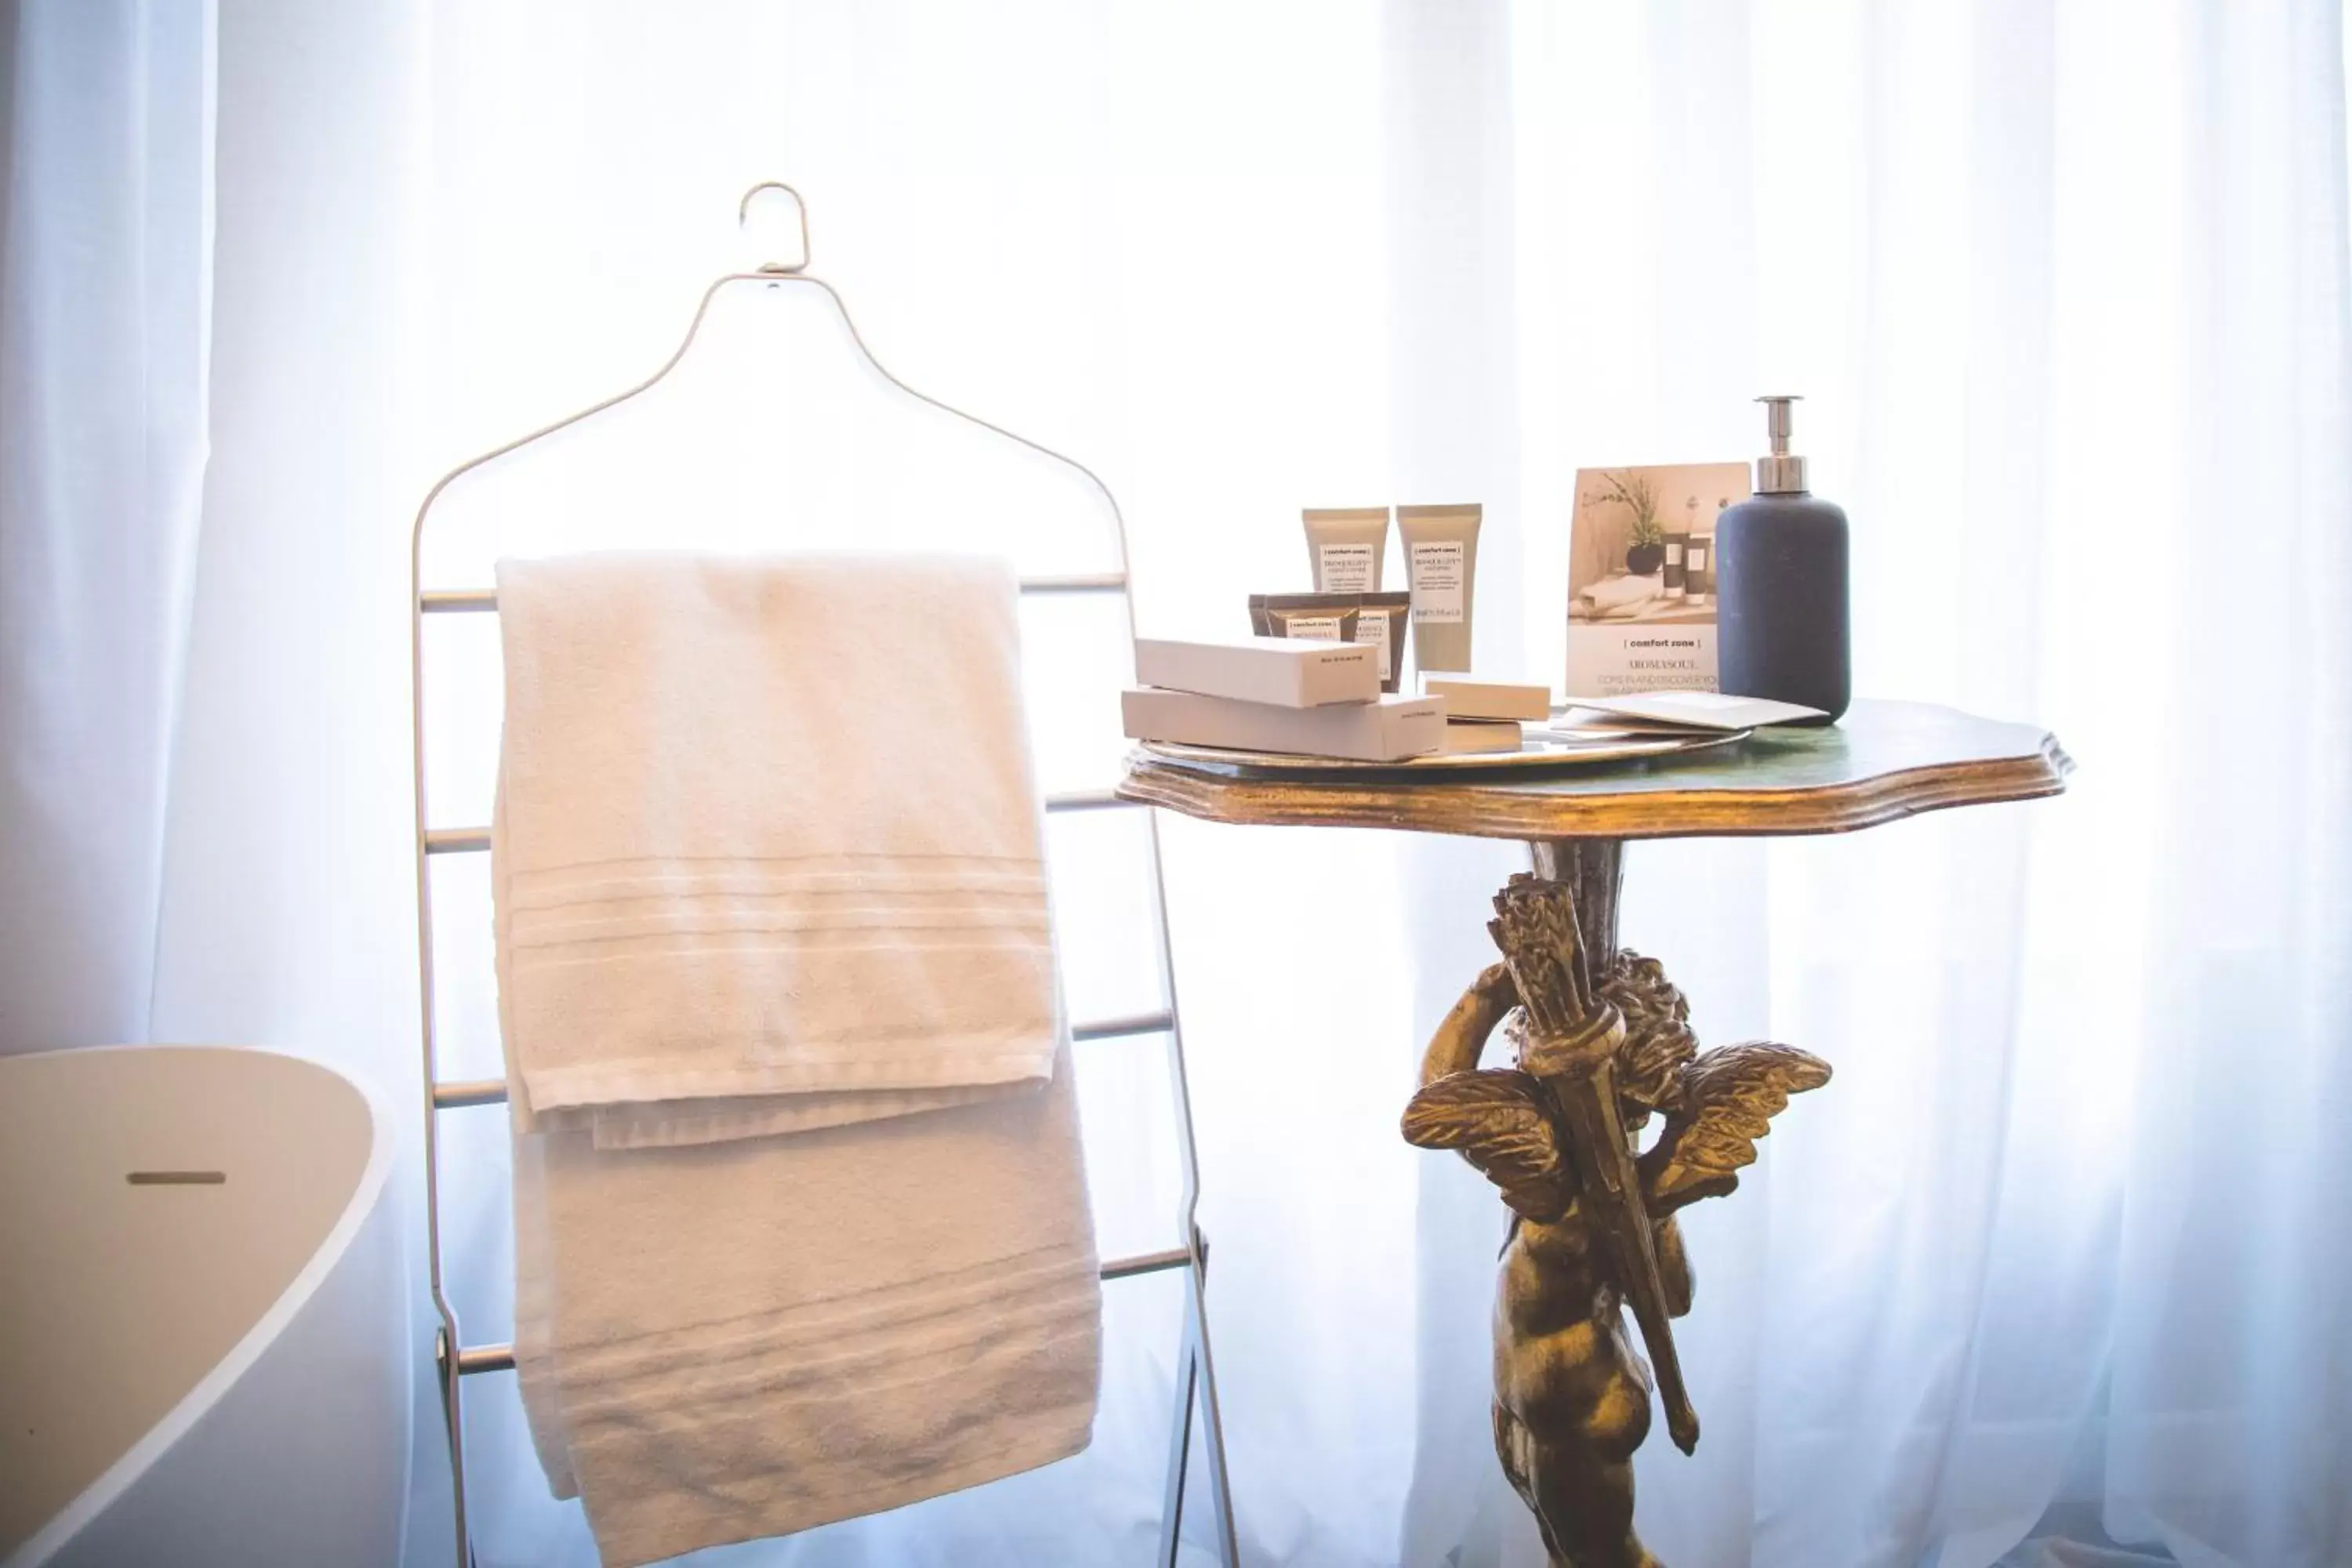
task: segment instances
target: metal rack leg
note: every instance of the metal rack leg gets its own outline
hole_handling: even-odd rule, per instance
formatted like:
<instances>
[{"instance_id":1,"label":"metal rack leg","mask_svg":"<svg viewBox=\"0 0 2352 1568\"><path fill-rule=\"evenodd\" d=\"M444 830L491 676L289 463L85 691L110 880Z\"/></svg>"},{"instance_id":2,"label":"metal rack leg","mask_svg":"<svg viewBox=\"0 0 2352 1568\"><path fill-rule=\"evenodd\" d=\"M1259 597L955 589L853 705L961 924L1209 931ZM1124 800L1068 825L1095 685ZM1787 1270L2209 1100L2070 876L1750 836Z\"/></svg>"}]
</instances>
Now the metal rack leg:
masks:
<instances>
[{"instance_id":1,"label":"metal rack leg","mask_svg":"<svg viewBox=\"0 0 2352 1568\"><path fill-rule=\"evenodd\" d=\"M1193 1300L1188 1282L1174 1381L1171 1431L1162 1513L1161 1535L1157 1561L1160 1568L1177 1568L1183 1503L1191 1443L1192 1416L1199 1373Z\"/></svg>"},{"instance_id":2,"label":"metal rack leg","mask_svg":"<svg viewBox=\"0 0 2352 1568\"><path fill-rule=\"evenodd\" d=\"M1205 1309L1206 1239L1194 1233L1195 1267L1187 1269L1183 1324L1175 1380L1170 1457L1158 1563L1160 1568L1177 1568L1195 1400L1201 1414L1213 1520L1220 1562L1223 1568L1239 1568L1240 1561L1226 1466L1221 1409L1209 1343Z\"/></svg>"},{"instance_id":3,"label":"metal rack leg","mask_svg":"<svg viewBox=\"0 0 2352 1568\"><path fill-rule=\"evenodd\" d=\"M1157 811L1150 813L1148 838L1152 888L1152 910L1160 979L1171 1018L1168 1061L1178 1130L1182 1184L1181 1221L1193 1258L1187 1271L1182 1345L1176 1375L1176 1404L1160 1561L1162 1568L1176 1568L1194 1400L1199 1404L1219 1560L1223 1568L1240 1568L1218 1393L1205 1304L1206 1241L1196 1220L1200 1184L1198 1158L1171 937L1168 926L1164 868Z\"/></svg>"},{"instance_id":4,"label":"metal rack leg","mask_svg":"<svg viewBox=\"0 0 2352 1568\"><path fill-rule=\"evenodd\" d=\"M1236 1531L1233 1512L1220 1400L1211 1349L1205 1306L1203 1276L1197 1270L1188 1273L1190 1310L1193 1317L1194 1356L1198 1368L1198 1384L1213 1521L1218 1539L1220 1563L1226 1568L1241 1568Z\"/></svg>"},{"instance_id":5,"label":"metal rack leg","mask_svg":"<svg viewBox=\"0 0 2352 1568\"><path fill-rule=\"evenodd\" d=\"M455 1541L458 1568L473 1568L475 1561L469 1531L465 1485L462 1399L460 1389L460 1364L450 1322L446 1316L443 1326L435 1331L436 1369L452 1468Z\"/></svg>"}]
</instances>

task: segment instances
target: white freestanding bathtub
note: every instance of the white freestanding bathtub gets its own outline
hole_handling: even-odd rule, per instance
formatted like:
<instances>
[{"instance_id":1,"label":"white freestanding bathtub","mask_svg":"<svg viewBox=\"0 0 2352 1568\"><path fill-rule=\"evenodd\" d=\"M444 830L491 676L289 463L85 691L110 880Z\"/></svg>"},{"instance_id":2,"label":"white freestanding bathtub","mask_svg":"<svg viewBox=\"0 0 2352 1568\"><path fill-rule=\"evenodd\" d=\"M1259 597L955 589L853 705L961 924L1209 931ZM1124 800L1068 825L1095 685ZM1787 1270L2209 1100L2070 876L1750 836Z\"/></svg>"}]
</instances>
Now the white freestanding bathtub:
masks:
<instances>
[{"instance_id":1,"label":"white freestanding bathtub","mask_svg":"<svg viewBox=\"0 0 2352 1568\"><path fill-rule=\"evenodd\" d=\"M398 1561L408 1447L404 1279L398 1227L386 1189L394 1140L384 1107L352 1082L318 1064L262 1050L165 1047L91 1048L0 1058L0 1568L184 1568L392 1564Z\"/></svg>"}]
</instances>

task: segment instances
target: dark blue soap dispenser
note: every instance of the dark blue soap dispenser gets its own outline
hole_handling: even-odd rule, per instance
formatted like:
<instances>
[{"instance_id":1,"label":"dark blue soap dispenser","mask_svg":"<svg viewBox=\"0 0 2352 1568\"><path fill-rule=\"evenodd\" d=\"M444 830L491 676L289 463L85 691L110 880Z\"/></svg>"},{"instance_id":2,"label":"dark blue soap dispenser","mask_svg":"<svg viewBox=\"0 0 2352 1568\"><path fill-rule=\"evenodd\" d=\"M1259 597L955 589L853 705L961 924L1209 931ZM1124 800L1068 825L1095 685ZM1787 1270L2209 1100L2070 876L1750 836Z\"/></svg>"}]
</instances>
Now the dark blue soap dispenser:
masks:
<instances>
[{"instance_id":1,"label":"dark blue soap dispenser","mask_svg":"<svg viewBox=\"0 0 2352 1568\"><path fill-rule=\"evenodd\" d=\"M1759 397L1767 408L1770 453L1756 460L1756 494L1720 513L1716 532L1719 690L1728 694L1776 700L1821 709L1833 720L1847 709L1851 695L1848 522L1842 509L1808 492L1804 459L1789 452L1793 395Z\"/></svg>"}]
</instances>

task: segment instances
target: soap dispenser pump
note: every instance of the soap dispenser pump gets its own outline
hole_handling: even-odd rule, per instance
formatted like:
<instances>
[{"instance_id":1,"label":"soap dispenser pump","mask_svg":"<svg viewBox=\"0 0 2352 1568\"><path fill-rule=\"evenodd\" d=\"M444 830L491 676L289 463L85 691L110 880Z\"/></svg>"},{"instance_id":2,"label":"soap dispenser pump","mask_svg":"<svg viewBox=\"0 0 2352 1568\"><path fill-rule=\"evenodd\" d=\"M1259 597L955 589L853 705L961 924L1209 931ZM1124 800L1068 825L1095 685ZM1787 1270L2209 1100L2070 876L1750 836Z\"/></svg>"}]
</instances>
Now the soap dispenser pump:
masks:
<instances>
[{"instance_id":1,"label":"soap dispenser pump","mask_svg":"<svg viewBox=\"0 0 2352 1568\"><path fill-rule=\"evenodd\" d=\"M1770 452L1756 460L1756 494L1721 512L1716 532L1719 689L1727 694L1769 699L1820 709L1834 721L1851 701L1848 523L1842 509L1808 492L1804 458L1790 453L1792 395L1769 395L1757 400L1766 405Z\"/></svg>"}]
</instances>

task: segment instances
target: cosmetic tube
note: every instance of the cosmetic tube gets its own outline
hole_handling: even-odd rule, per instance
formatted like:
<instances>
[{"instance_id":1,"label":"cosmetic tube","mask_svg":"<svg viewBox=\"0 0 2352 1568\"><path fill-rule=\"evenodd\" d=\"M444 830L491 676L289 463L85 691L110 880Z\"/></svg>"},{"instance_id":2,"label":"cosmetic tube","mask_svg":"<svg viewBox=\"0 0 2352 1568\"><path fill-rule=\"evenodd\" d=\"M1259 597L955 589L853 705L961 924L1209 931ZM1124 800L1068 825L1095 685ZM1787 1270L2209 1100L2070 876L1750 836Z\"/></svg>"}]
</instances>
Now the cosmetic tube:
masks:
<instances>
[{"instance_id":1,"label":"cosmetic tube","mask_svg":"<svg viewBox=\"0 0 2352 1568\"><path fill-rule=\"evenodd\" d=\"M1253 630L1258 636L1342 642L1354 642L1361 595L1351 594L1252 595L1250 604Z\"/></svg>"},{"instance_id":2,"label":"cosmetic tube","mask_svg":"<svg viewBox=\"0 0 2352 1568\"><path fill-rule=\"evenodd\" d=\"M1250 625L1255 636L1347 641L1380 648L1382 691L1395 692L1401 686L1409 595L1402 592L1369 594L1300 594L1249 595Z\"/></svg>"},{"instance_id":3,"label":"cosmetic tube","mask_svg":"<svg viewBox=\"0 0 2352 1568\"><path fill-rule=\"evenodd\" d=\"M1381 589L1389 521L1389 510L1385 508L1307 509L1301 514L1310 558L1314 590L1319 593L1372 593Z\"/></svg>"},{"instance_id":4,"label":"cosmetic tube","mask_svg":"<svg viewBox=\"0 0 2352 1568\"><path fill-rule=\"evenodd\" d=\"M1381 646L1385 662L1382 689L1391 693L1399 690L1402 673L1410 597L1405 592L1366 593L1362 595L1353 641Z\"/></svg>"},{"instance_id":5,"label":"cosmetic tube","mask_svg":"<svg viewBox=\"0 0 2352 1568\"><path fill-rule=\"evenodd\" d=\"M1471 664L1475 555L1483 509L1477 504L1399 506L1396 514L1407 567L1415 660L1420 670L1467 670Z\"/></svg>"}]
</instances>

